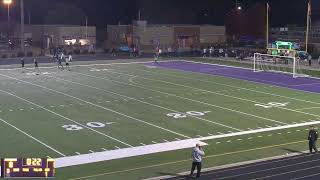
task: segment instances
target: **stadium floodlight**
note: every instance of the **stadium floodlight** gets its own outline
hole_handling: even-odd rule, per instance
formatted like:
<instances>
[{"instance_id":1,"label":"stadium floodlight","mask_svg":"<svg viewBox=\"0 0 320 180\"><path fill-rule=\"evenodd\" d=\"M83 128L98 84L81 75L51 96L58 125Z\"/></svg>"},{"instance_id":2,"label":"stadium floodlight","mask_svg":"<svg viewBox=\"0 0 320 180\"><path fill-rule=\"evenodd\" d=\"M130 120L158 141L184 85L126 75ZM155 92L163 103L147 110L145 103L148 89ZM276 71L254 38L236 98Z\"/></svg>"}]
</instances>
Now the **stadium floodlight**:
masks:
<instances>
[{"instance_id":1,"label":"stadium floodlight","mask_svg":"<svg viewBox=\"0 0 320 180\"><path fill-rule=\"evenodd\" d=\"M10 29L9 25L10 27L10 5L12 4L12 0L3 0L3 2L6 6L7 4L7 14L8 24L7 22L8 26L7 29L8 33L7 31L8 35L7 33L9 39L9 33Z\"/></svg>"},{"instance_id":2,"label":"stadium floodlight","mask_svg":"<svg viewBox=\"0 0 320 180\"><path fill-rule=\"evenodd\" d=\"M242 6L238 6L237 8L238 10L242 10Z\"/></svg>"},{"instance_id":3,"label":"stadium floodlight","mask_svg":"<svg viewBox=\"0 0 320 180\"><path fill-rule=\"evenodd\" d=\"M12 4L12 0L3 0L3 3L7 5L8 5Z\"/></svg>"}]
</instances>

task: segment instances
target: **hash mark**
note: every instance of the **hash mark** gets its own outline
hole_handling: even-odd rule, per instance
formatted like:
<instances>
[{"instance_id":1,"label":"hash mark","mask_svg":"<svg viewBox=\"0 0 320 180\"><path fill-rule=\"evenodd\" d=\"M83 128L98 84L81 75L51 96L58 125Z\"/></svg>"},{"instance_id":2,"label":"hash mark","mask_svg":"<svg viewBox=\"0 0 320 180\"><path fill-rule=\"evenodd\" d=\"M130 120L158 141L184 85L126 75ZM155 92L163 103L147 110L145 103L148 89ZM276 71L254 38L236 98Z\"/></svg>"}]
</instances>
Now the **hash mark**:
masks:
<instances>
[{"instance_id":1,"label":"hash mark","mask_svg":"<svg viewBox=\"0 0 320 180\"><path fill-rule=\"evenodd\" d=\"M101 148L102 150L107 151L107 149L103 148Z\"/></svg>"},{"instance_id":2,"label":"hash mark","mask_svg":"<svg viewBox=\"0 0 320 180\"><path fill-rule=\"evenodd\" d=\"M78 152L74 152L78 155L80 155L80 153Z\"/></svg>"},{"instance_id":3,"label":"hash mark","mask_svg":"<svg viewBox=\"0 0 320 180\"><path fill-rule=\"evenodd\" d=\"M152 143L157 144L157 142L156 141L152 141Z\"/></svg>"},{"instance_id":4,"label":"hash mark","mask_svg":"<svg viewBox=\"0 0 320 180\"><path fill-rule=\"evenodd\" d=\"M163 141L168 142L170 142L168 140L164 139L163 140Z\"/></svg>"},{"instance_id":5,"label":"hash mark","mask_svg":"<svg viewBox=\"0 0 320 180\"><path fill-rule=\"evenodd\" d=\"M94 153L94 152L95 151L89 150L89 152Z\"/></svg>"},{"instance_id":6,"label":"hash mark","mask_svg":"<svg viewBox=\"0 0 320 180\"><path fill-rule=\"evenodd\" d=\"M115 148L120 149L120 148L121 147L115 146Z\"/></svg>"}]
</instances>

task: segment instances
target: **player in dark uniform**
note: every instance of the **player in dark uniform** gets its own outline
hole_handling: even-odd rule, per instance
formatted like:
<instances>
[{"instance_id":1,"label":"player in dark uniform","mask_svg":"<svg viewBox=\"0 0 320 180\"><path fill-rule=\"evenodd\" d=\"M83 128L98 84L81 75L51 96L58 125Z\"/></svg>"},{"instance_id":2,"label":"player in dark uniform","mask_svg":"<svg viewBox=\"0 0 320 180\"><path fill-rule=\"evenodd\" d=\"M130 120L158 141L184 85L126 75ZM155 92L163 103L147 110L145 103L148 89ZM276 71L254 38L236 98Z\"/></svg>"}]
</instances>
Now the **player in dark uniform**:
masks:
<instances>
[{"instance_id":1,"label":"player in dark uniform","mask_svg":"<svg viewBox=\"0 0 320 180\"><path fill-rule=\"evenodd\" d=\"M318 151L316 146L316 142L318 138L318 134L315 128L314 129L313 125L309 131L308 137L309 143L309 147L310 153L313 153L313 149L314 150L316 154Z\"/></svg>"},{"instance_id":2,"label":"player in dark uniform","mask_svg":"<svg viewBox=\"0 0 320 180\"><path fill-rule=\"evenodd\" d=\"M34 63L35 71L36 75L40 75L40 71L38 62L36 58L34 58Z\"/></svg>"},{"instance_id":3,"label":"player in dark uniform","mask_svg":"<svg viewBox=\"0 0 320 180\"><path fill-rule=\"evenodd\" d=\"M21 72L24 73L25 63L24 58L21 58Z\"/></svg>"}]
</instances>

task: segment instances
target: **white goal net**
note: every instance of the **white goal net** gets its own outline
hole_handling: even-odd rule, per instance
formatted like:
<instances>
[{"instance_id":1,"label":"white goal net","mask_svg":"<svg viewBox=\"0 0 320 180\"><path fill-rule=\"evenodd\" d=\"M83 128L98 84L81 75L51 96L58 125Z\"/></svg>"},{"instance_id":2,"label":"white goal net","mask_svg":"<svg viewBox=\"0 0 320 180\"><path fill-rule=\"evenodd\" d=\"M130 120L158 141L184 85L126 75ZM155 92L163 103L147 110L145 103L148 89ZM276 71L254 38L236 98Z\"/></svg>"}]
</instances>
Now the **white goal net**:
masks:
<instances>
[{"instance_id":1,"label":"white goal net","mask_svg":"<svg viewBox=\"0 0 320 180\"><path fill-rule=\"evenodd\" d=\"M303 71L301 67L305 62L299 58L293 56L289 56L271 55L267 54L255 53L254 56L254 71L257 72L264 71L280 73L293 74L291 75L295 78L300 77L306 77L309 75L306 75Z\"/></svg>"}]
</instances>

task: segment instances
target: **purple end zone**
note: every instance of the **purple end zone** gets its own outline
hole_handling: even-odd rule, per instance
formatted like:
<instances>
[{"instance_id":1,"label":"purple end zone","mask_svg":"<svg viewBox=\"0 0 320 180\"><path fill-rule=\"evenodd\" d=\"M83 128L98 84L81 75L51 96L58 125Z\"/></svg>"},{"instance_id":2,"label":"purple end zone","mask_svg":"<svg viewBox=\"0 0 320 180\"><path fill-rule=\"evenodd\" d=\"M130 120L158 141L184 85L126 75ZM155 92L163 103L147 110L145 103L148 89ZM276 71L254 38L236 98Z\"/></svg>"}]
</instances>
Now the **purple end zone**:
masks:
<instances>
[{"instance_id":1,"label":"purple end zone","mask_svg":"<svg viewBox=\"0 0 320 180\"><path fill-rule=\"evenodd\" d=\"M172 69L175 69L200 73L216 75L225 77L229 77L237 79L245 80L267 84L299 90L310 92L320 93L320 79L309 78L303 77L305 78L293 78L292 75L287 74L283 74L268 72L253 72L253 70L241 68L219 65L208 64L188 61L167 61L165 62L151 63L147 63L147 65Z\"/></svg>"}]
</instances>

